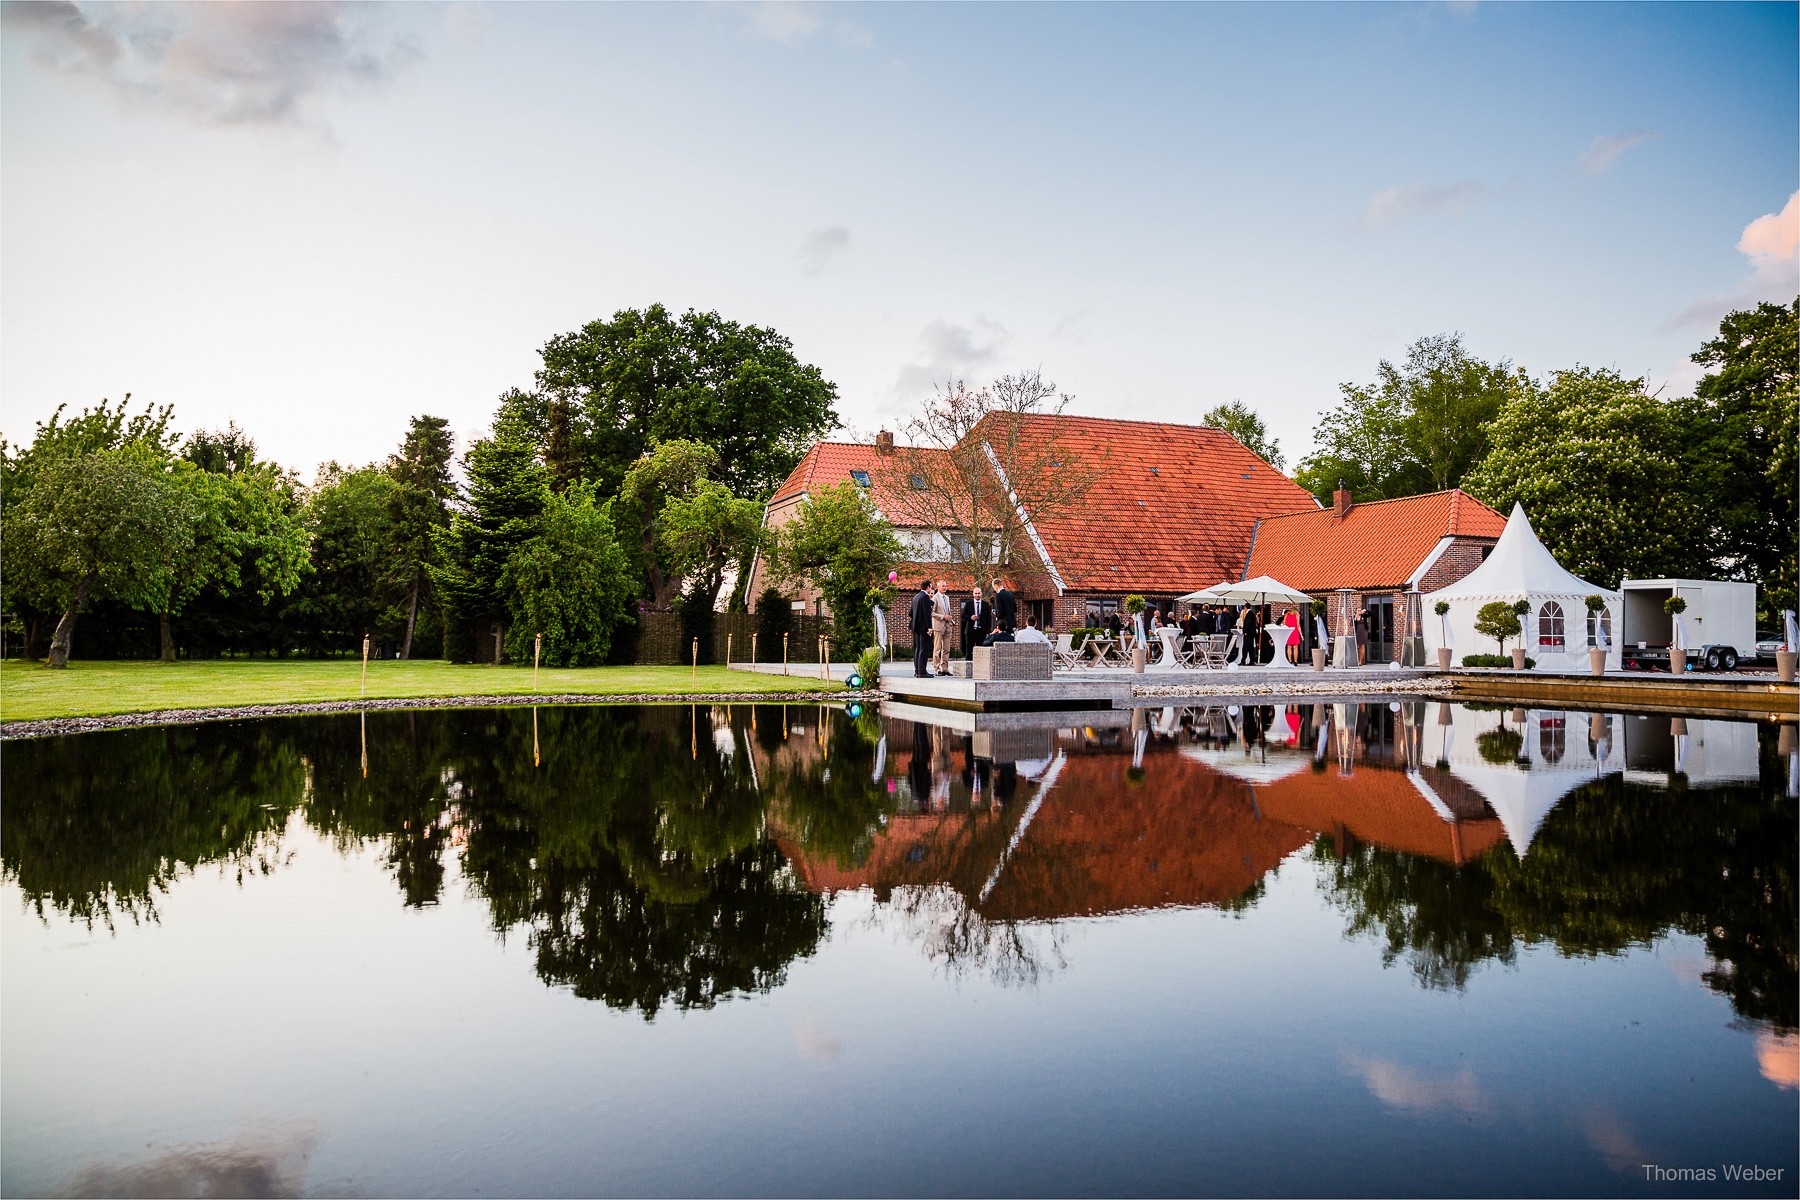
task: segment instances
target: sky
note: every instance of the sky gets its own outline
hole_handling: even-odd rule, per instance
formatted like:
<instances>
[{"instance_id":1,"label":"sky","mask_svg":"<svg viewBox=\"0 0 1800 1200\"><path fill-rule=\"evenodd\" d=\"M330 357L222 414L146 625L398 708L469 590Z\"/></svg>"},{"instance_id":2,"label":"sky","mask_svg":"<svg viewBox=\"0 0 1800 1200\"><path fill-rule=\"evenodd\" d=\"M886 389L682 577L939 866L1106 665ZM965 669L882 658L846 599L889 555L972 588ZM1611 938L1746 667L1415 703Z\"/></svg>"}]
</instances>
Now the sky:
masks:
<instances>
[{"instance_id":1,"label":"sky","mask_svg":"<svg viewBox=\"0 0 1800 1200\"><path fill-rule=\"evenodd\" d=\"M1368 381L1419 336L1459 331L1472 353L1543 373L1580 364L1615 368L1671 395L1690 391L1699 371L1687 360L1728 310L1800 294L1800 5L816 4L107 5L6 3L0 35L0 433L17 444L56 408L122 398L174 405L180 429L240 424L269 457L310 477L320 461L375 462L397 445L414 413L447 416L463 442L483 431L503 390L530 385L546 340L629 307L698 308L779 331L837 387L845 437L899 424L941 384L1040 367L1082 414L1193 422L1211 405L1239 399L1263 414L1293 466L1342 383Z\"/></svg>"}]
</instances>

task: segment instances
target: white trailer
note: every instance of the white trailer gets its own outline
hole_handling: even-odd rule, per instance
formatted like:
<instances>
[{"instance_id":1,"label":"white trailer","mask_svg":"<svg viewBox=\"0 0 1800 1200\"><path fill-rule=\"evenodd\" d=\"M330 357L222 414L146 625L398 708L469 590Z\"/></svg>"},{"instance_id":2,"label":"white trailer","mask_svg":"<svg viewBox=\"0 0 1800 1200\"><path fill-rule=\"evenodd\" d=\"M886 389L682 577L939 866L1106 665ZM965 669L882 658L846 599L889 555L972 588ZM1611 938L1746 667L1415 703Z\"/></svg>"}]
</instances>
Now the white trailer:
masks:
<instances>
[{"instance_id":1,"label":"white trailer","mask_svg":"<svg viewBox=\"0 0 1800 1200\"><path fill-rule=\"evenodd\" d=\"M1674 622L1663 606L1672 597L1680 597L1687 605L1681 615L1687 665L1695 670L1734 670L1741 661L1756 659L1756 589L1753 583L1684 579L1625 580L1621 586L1623 596L1620 641L1624 668L1668 670Z\"/></svg>"}]
</instances>

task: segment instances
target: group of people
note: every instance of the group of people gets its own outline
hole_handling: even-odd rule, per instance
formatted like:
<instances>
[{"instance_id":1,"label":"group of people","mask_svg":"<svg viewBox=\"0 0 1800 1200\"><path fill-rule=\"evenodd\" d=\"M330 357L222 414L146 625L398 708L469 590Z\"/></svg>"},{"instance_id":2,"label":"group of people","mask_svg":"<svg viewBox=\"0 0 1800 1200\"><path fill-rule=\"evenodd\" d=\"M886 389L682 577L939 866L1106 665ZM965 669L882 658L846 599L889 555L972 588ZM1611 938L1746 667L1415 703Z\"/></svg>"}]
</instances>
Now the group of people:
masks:
<instances>
[{"instance_id":1,"label":"group of people","mask_svg":"<svg viewBox=\"0 0 1800 1200\"><path fill-rule=\"evenodd\" d=\"M909 625L913 638L915 676L922 678L949 674L954 631L959 624L965 654L972 654L973 646L1018 641L1049 642L1029 612L1020 623L1018 598L1006 576L997 576L991 581L994 592L992 603L985 599L979 583L973 587L969 598L957 605L952 602L947 579L921 580L910 607Z\"/></svg>"}]
</instances>

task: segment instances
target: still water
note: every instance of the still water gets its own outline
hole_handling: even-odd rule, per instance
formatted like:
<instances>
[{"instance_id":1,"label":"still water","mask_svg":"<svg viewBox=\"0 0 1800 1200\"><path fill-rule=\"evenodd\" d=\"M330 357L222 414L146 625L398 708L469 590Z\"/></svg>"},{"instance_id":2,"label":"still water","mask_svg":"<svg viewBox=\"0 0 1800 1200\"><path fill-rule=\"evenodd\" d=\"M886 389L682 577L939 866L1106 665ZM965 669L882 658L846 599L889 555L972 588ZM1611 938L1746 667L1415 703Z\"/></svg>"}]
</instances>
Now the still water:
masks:
<instances>
[{"instance_id":1,"label":"still water","mask_svg":"<svg viewBox=\"0 0 1800 1200\"><path fill-rule=\"evenodd\" d=\"M605 707L380 713L112 732L6 744L0 795L0 1188L6 1195L1151 1194L1795 1195L1797 1172L1796 772L1792 726L1386 702L1009 718L805 707Z\"/></svg>"}]
</instances>

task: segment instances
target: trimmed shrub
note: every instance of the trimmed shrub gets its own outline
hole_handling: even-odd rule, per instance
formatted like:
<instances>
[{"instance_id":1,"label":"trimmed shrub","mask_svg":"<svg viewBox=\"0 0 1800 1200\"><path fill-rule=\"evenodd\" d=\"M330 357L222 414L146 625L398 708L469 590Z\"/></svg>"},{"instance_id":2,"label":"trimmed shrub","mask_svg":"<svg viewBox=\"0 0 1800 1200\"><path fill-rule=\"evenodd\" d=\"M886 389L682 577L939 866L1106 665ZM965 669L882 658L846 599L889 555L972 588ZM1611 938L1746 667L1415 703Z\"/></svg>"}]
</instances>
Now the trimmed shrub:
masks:
<instances>
[{"instance_id":1,"label":"trimmed shrub","mask_svg":"<svg viewBox=\"0 0 1800 1200\"><path fill-rule=\"evenodd\" d=\"M1462 662L1463 667L1510 669L1513 665L1511 655L1504 656L1487 654L1470 654L1463 657ZM1527 655L1525 662L1527 669L1535 668L1536 660ZM1509 706L1499 706L1504 708Z\"/></svg>"},{"instance_id":2,"label":"trimmed shrub","mask_svg":"<svg viewBox=\"0 0 1800 1200\"><path fill-rule=\"evenodd\" d=\"M882 649L876 645L863 650L857 661L857 671L862 676L864 688L873 687L879 679L882 662Z\"/></svg>"}]
</instances>

